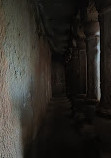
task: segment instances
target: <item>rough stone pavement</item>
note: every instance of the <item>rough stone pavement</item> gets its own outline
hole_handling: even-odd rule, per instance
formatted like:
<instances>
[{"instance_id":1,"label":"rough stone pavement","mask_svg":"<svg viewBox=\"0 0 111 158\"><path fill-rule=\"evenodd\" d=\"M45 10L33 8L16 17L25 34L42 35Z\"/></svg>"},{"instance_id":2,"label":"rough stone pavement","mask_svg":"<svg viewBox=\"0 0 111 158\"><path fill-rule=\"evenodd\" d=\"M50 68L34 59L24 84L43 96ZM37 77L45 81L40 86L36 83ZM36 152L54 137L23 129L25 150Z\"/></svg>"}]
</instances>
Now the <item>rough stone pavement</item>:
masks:
<instances>
[{"instance_id":1,"label":"rough stone pavement","mask_svg":"<svg viewBox=\"0 0 111 158\"><path fill-rule=\"evenodd\" d=\"M76 126L74 126L74 117L72 120L71 115L72 111L71 110L71 104L69 100L65 97L55 97L57 98L53 98L47 110L47 115L44 121L40 130L39 136L38 136L37 140L32 147L31 152L27 155L31 158L62 158L66 157L80 158L99 158L99 154L96 145L95 140L88 136L87 133L82 132L84 131L86 131L81 128L80 132L78 133L76 129Z\"/></svg>"}]
</instances>

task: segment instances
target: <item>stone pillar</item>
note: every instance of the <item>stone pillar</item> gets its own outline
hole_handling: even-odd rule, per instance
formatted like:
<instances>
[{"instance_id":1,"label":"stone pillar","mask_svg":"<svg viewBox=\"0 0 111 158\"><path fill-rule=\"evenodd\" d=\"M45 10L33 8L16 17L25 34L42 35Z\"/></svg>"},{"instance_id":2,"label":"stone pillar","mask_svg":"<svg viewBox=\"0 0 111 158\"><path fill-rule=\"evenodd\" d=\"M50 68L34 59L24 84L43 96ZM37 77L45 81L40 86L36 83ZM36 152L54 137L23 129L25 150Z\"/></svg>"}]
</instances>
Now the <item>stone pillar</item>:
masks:
<instances>
[{"instance_id":1,"label":"stone pillar","mask_svg":"<svg viewBox=\"0 0 111 158\"><path fill-rule=\"evenodd\" d=\"M100 99L100 28L98 20L98 12L96 8L95 4L93 0L90 0L88 6L86 14L86 24L84 28L85 28L86 39L86 43L87 59L87 98L92 100L99 101Z\"/></svg>"},{"instance_id":2,"label":"stone pillar","mask_svg":"<svg viewBox=\"0 0 111 158\"><path fill-rule=\"evenodd\" d=\"M76 98L76 97L79 92L79 83L80 85L79 78L80 80L79 73L79 53L78 49L76 45L76 40L73 39L72 46L72 48L70 48L66 56L66 75L67 91L67 95L72 99Z\"/></svg>"},{"instance_id":3,"label":"stone pillar","mask_svg":"<svg viewBox=\"0 0 111 158\"><path fill-rule=\"evenodd\" d=\"M79 72L79 94L85 96L86 94L86 87L87 89L86 82L86 78L87 74L86 76L87 70L87 63L86 50L86 46L85 39L79 39L77 43L78 47L79 61L79 68L78 66Z\"/></svg>"},{"instance_id":4,"label":"stone pillar","mask_svg":"<svg viewBox=\"0 0 111 158\"><path fill-rule=\"evenodd\" d=\"M71 53L69 49L66 54L64 55L66 55L65 58L65 64L66 62L65 67L65 72L66 78L65 76L66 80L66 92L68 97L71 98L72 98L72 73L71 60Z\"/></svg>"},{"instance_id":5,"label":"stone pillar","mask_svg":"<svg viewBox=\"0 0 111 158\"><path fill-rule=\"evenodd\" d=\"M101 145L100 143L101 149L101 157L104 158L110 158L111 156L111 1L107 0L103 1L97 0L96 3L97 8L99 12L100 31L100 36L101 54L100 58L101 62L100 66L101 86L101 98L99 108L97 109L98 113L96 120L96 130L98 134L100 141L101 139Z\"/></svg>"},{"instance_id":6,"label":"stone pillar","mask_svg":"<svg viewBox=\"0 0 111 158\"><path fill-rule=\"evenodd\" d=\"M79 81L80 78L79 73L80 75L79 68L79 52L77 48L78 47L73 46L72 53L71 68L72 66L72 92L73 98L75 98L79 92L79 85L80 79Z\"/></svg>"},{"instance_id":7,"label":"stone pillar","mask_svg":"<svg viewBox=\"0 0 111 158\"><path fill-rule=\"evenodd\" d=\"M99 15L101 35L101 73L100 71L101 77L101 106L107 109L111 109L111 7L106 9L104 8L102 12L101 11Z\"/></svg>"},{"instance_id":8,"label":"stone pillar","mask_svg":"<svg viewBox=\"0 0 111 158\"><path fill-rule=\"evenodd\" d=\"M100 100L100 35L99 22L93 21L87 23L85 32L86 34L86 45L87 49L86 47L87 53L87 95L88 99Z\"/></svg>"}]
</instances>

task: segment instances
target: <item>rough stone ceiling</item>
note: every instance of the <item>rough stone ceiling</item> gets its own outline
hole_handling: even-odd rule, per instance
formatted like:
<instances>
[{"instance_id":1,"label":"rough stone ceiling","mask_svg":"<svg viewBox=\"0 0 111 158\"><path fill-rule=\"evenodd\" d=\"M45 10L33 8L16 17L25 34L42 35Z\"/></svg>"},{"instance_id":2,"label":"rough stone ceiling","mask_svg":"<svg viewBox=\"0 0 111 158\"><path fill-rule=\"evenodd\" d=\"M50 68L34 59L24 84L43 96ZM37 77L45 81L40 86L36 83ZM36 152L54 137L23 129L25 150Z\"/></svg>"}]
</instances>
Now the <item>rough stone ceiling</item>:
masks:
<instances>
[{"instance_id":1,"label":"rough stone ceiling","mask_svg":"<svg viewBox=\"0 0 111 158\"><path fill-rule=\"evenodd\" d=\"M47 36L51 47L53 52L55 53L59 53L64 54L64 53L67 49L69 45L70 35L70 30L73 18L77 11L77 4L76 0L40 0L35 3L39 6L40 14L42 18L46 32L46 36Z\"/></svg>"}]
</instances>

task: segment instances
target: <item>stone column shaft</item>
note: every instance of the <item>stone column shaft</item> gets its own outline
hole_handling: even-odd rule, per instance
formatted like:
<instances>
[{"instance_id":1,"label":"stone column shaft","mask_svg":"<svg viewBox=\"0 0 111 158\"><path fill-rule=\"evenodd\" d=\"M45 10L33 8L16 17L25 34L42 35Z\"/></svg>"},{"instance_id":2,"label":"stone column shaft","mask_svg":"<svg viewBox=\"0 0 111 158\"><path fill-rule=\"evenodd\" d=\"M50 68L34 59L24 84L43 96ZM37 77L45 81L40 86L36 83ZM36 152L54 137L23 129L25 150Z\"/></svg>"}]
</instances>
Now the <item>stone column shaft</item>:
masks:
<instances>
[{"instance_id":1,"label":"stone column shaft","mask_svg":"<svg viewBox=\"0 0 111 158\"><path fill-rule=\"evenodd\" d=\"M79 92L79 77L80 79L79 74L79 53L77 48L73 48L73 49L72 53L73 52L72 59L71 63L72 61L71 67L72 65L72 84L73 82L72 86L73 92L73 96L76 96Z\"/></svg>"},{"instance_id":2,"label":"stone column shaft","mask_svg":"<svg viewBox=\"0 0 111 158\"><path fill-rule=\"evenodd\" d=\"M79 68L78 66L79 70L79 94L84 94L85 96L86 92L86 79L87 73L86 75L87 71L86 72L87 68L85 67L87 67L87 63L86 50L86 44L84 39L79 39L77 43L78 43L79 57Z\"/></svg>"},{"instance_id":3,"label":"stone column shaft","mask_svg":"<svg viewBox=\"0 0 111 158\"><path fill-rule=\"evenodd\" d=\"M86 57L86 50L80 50L79 53L80 69L80 93L82 94L86 94L86 87L87 89L86 82L86 72L87 74L86 70L86 66L87 62Z\"/></svg>"},{"instance_id":4,"label":"stone column shaft","mask_svg":"<svg viewBox=\"0 0 111 158\"><path fill-rule=\"evenodd\" d=\"M111 108L111 8L110 11L106 12L105 11L101 14L100 15L100 22L101 38L101 106L108 108Z\"/></svg>"},{"instance_id":5,"label":"stone column shaft","mask_svg":"<svg viewBox=\"0 0 111 158\"><path fill-rule=\"evenodd\" d=\"M99 23L97 22L92 22L88 23L86 32L87 48L87 96L89 99L93 99L100 100L100 47L99 49L100 45L99 27Z\"/></svg>"},{"instance_id":6,"label":"stone column shaft","mask_svg":"<svg viewBox=\"0 0 111 158\"><path fill-rule=\"evenodd\" d=\"M100 65L101 91L101 98L99 107L97 110L97 114L95 125L97 133L98 136L101 141L101 157L106 158L106 157L110 158L111 156L111 1L109 0L102 1L98 0L96 2L99 13L100 29L100 42L101 50L100 61L101 59Z\"/></svg>"}]
</instances>

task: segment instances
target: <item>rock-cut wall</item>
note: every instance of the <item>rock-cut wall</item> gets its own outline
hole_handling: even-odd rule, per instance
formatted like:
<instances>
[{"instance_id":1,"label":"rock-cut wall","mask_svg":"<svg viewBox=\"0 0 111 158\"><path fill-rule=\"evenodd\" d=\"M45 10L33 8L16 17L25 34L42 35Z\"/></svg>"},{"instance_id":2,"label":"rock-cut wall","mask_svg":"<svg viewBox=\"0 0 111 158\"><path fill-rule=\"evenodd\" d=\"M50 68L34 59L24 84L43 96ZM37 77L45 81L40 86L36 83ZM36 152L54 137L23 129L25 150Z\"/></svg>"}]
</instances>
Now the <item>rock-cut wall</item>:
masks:
<instances>
[{"instance_id":1,"label":"rock-cut wall","mask_svg":"<svg viewBox=\"0 0 111 158\"><path fill-rule=\"evenodd\" d=\"M47 40L42 37L39 38L37 34L37 30L33 8L31 4L25 0L0 0L0 158L23 158L23 153L30 143L34 140L36 136L42 119L45 113L46 106L50 100L51 96L51 72L50 68L51 64L51 55Z\"/></svg>"}]
</instances>

